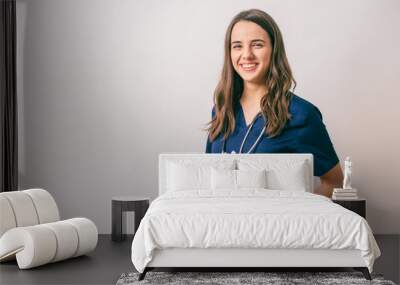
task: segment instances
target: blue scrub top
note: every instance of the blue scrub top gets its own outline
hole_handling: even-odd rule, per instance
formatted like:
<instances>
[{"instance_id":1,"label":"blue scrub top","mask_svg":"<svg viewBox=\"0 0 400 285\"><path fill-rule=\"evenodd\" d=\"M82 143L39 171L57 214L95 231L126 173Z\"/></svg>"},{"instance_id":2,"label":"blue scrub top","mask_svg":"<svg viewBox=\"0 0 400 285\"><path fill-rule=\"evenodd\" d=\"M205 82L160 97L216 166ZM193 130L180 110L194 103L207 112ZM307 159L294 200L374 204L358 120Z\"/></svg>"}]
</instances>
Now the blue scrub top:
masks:
<instances>
[{"instance_id":1,"label":"blue scrub top","mask_svg":"<svg viewBox=\"0 0 400 285\"><path fill-rule=\"evenodd\" d=\"M252 153L311 153L314 157L314 176L321 176L334 167L339 161L325 126L322 120L322 115L317 107L311 103L293 94L292 100L289 105L289 111L292 117L286 124L281 134L270 139L264 134ZM236 123L234 132L227 138L225 146L225 152L230 153L234 151L238 153L243 140L248 128L246 124L242 107L240 103L235 111L235 119ZM243 154L248 151L256 140L265 124L264 116L259 116L256 120L243 147ZM222 149L222 134L220 134L212 143L208 137L206 148L206 153L221 153ZM212 114L212 118L216 115L213 107Z\"/></svg>"}]
</instances>

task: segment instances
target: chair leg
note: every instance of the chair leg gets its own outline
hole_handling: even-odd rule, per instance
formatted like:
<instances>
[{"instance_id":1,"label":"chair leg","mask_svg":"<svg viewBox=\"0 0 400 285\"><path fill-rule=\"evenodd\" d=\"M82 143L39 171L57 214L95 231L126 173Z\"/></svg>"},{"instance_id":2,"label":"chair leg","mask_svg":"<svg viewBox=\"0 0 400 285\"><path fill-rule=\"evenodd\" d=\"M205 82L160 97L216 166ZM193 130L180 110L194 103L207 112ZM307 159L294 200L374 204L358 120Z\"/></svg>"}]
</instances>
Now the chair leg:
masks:
<instances>
[{"instance_id":1,"label":"chair leg","mask_svg":"<svg viewBox=\"0 0 400 285\"><path fill-rule=\"evenodd\" d=\"M357 267L353 269L356 269L354 270L360 271L362 272L365 278L365 279L370 280L372 280L371 276L367 267Z\"/></svg>"},{"instance_id":2,"label":"chair leg","mask_svg":"<svg viewBox=\"0 0 400 285\"><path fill-rule=\"evenodd\" d=\"M147 272L148 271L147 267L146 267L143 272L139 274L138 281L140 281L144 279Z\"/></svg>"}]
</instances>

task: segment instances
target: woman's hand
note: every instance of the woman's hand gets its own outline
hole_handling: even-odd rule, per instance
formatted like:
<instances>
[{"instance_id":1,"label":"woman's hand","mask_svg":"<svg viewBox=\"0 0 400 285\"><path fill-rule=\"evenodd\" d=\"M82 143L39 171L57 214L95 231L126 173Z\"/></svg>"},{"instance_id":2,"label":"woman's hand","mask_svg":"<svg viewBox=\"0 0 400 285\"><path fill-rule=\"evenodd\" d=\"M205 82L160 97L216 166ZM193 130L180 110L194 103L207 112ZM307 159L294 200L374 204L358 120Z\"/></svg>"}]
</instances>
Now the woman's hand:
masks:
<instances>
[{"instance_id":1,"label":"woman's hand","mask_svg":"<svg viewBox=\"0 0 400 285\"><path fill-rule=\"evenodd\" d=\"M320 177L321 185L313 191L317 194L323 195L329 198L331 198L333 192L333 188L339 188L342 186L343 178L343 173L339 162L337 165L336 165L326 173L322 176Z\"/></svg>"}]
</instances>

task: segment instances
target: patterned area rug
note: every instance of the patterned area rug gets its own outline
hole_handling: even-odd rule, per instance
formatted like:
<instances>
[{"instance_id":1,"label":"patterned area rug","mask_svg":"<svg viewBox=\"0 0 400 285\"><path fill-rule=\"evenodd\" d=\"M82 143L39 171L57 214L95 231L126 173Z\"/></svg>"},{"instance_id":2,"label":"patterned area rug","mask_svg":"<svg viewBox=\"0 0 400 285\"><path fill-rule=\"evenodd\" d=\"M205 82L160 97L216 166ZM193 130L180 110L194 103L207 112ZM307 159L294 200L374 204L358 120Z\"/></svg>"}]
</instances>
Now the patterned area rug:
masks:
<instances>
[{"instance_id":1,"label":"patterned area rug","mask_svg":"<svg viewBox=\"0 0 400 285\"><path fill-rule=\"evenodd\" d=\"M116 284L121 285L148 284L155 284L159 285L170 284L174 285L195 284L211 284L215 285L219 284L223 285L244 284L290 285L305 284L326 284L330 285L363 284L395 285L393 281L384 280L382 276L372 274L373 281L366 280L361 272L155 272L149 271L144 280L138 281L139 273L134 273L122 274Z\"/></svg>"}]
</instances>

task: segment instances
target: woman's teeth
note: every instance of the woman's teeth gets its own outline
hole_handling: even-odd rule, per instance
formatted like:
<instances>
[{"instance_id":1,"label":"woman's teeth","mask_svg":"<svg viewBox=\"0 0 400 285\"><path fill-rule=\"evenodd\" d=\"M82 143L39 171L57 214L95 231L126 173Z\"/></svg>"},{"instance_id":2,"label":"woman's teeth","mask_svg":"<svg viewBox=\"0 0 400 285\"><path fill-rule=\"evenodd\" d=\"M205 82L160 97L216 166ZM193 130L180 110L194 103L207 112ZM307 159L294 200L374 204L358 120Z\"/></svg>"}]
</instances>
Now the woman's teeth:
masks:
<instances>
[{"instance_id":1,"label":"woman's teeth","mask_svg":"<svg viewBox=\"0 0 400 285\"><path fill-rule=\"evenodd\" d=\"M255 64L244 64L240 65L242 66L242 70L243 69L246 71L252 71L256 69L257 64L253 63Z\"/></svg>"}]
</instances>

